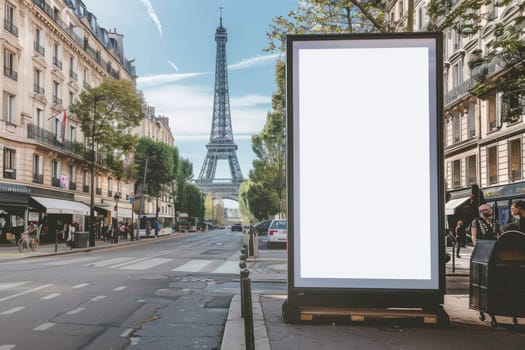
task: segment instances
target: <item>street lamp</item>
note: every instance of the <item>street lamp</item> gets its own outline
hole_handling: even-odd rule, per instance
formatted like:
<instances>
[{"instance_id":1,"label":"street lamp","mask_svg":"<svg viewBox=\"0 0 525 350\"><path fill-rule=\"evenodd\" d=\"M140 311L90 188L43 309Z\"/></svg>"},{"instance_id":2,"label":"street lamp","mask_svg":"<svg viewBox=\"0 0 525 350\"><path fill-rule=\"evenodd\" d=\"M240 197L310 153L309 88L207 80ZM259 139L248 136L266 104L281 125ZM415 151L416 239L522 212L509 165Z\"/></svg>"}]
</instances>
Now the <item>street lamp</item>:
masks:
<instances>
[{"instance_id":1,"label":"street lamp","mask_svg":"<svg viewBox=\"0 0 525 350\"><path fill-rule=\"evenodd\" d=\"M90 209L89 232L89 245L94 248L95 244L95 220L94 211L95 179L95 141L96 119L96 103L101 100L104 96L98 96L95 94L93 94L93 115L91 135L91 184Z\"/></svg>"}]
</instances>

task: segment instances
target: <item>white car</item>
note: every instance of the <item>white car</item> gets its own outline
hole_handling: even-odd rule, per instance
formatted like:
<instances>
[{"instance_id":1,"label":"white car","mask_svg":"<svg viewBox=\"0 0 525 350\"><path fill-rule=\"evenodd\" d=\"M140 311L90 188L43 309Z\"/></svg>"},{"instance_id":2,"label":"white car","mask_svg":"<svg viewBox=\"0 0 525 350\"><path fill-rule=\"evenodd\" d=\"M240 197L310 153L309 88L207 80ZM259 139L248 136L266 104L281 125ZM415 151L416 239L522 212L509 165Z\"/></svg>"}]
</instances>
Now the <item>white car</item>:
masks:
<instances>
[{"instance_id":1,"label":"white car","mask_svg":"<svg viewBox=\"0 0 525 350\"><path fill-rule=\"evenodd\" d=\"M286 244L287 240L287 220L273 220L269 226L268 231L268 245L281 242Z\"/></svg>"}]
</instances>

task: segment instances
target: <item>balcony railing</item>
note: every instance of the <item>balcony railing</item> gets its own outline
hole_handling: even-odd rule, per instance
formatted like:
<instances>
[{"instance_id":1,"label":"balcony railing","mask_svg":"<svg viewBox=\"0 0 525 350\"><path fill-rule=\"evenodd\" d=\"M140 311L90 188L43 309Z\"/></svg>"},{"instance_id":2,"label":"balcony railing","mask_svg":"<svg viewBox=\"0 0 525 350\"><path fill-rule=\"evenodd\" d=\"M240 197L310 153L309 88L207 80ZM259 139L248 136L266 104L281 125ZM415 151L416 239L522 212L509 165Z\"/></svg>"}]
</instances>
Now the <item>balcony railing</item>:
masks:
<instances>
[{"instance_id":1,"label":"balcony railing","mask_svg":"<svg viewBox=\"0 0 525 350\"><path fill-rule=\"evenodd\" d=\"M513 170L511 176L512 181L516 181L521 179L522 171L520 170Z\"/></svg>"},{"instance_id":2,"label":"balcony railing","mask_svg":"<svg viewBox=\"0 0 525 350\"><path fill-rule=\"evenodd\" d=\"M54 133L37 126L34 124L28 124L28 128L27 130L29 139L34 139L40 143L72 153L76 154L80 152L82 148L82 144L72 142L65 139L63 143L57 140L57 135Z\"/></svg>"},{"instance_id":3,"label":"balcony railing","mask_svg":"<svg viewBox=\"0 0 525 350\"><path fill-rule=\"evenodd\" d=\"M489 183L490 185L495 184L497 184L498 180L497 175L493 175L489 176Z\"/></svg>"},{"instance_id":4,"label":"balcony railing","mask_svg":"<svg viewBox=\"0 0 525 350\"><path fill-rule=\"evenodd\" d=\"M89 191L89 185L83 185L82 190L83 192L88 193Z\"/></svg>"},{"instance_id":5,"label":"balcony railing","mask_svg":"<svg viewBox=\"0 0 525 350\"><path fill-rule=\"evenodd\" d=\"M16 70L15 72L12 68L4 66L4 75L16 81L17 81L18 76Z\"/></svg>"},{"instance_id":6,"label":"balcony railing","mask_svg":"<svg viewBox=\"0 0 525 350\"><path fill-rule=\"evenodd\" d=\"M62 69L62 61L60 60L55 56L53 58L53 64L60 69Z\"/></svg>"},{"instance_id":7,"label":"balcony railing","mask_svg":"<svg viewBox=\"0 0 525 350\"><path fill-rule=\"evenodd\" d=\"M463 97L469 93L469 89L473 86L474 81L470 78L448 91L446 91L444 95L444 105L446 106L458 100Z\"/></svg>"},{"instance_id":8,"label":"balcony railing","mask_svg":"<svg viewBox=\"0 0 525 350\"><path fill-rule=\"evenodd\" d=\"M61 187L60 178L52 178L51 181L51 185L55 187Z\"/></svg>"},{"instance_id":9,"label":"balcony railing","mask_svg":"<svg viewBox=\"0 0 525 350\"><path fill-rule=\"evenodd\" d=\"M14 35L18 37L18 30L17 26L15 26L12 22L7 19L4 19L4 28L8 31Z\"/></svg>"},{"instance_id":10,"label":"balcony railing","mask_svg":"<svg viewBox=\"0 0 525 350\"><path fill-rule=\"evenodd\" d=\"M43 184L43 174L33 174L33 183Z\"/></svg>"},{"instance_id":11,"label":"balcony railing","mask_svg":"<svg viewBox=\"0 0 525 350\"><path fill-rule=\"evenodd\" d=\"M38 43L39 42L34 42L34 50L42 56L45 56L45 48Z\"/></svg>"},{"instance_id":12,"label":"balcony railing","mask_svg":"<svg viewBox=\"0 0 525 350\"><path fill-rule=\"evenodd\" d=\"M83 88L85 89L89 89L91 88L90 84L85 81L83 83Z\"/></svg>"},{"instance_id":13,"label":"balcony railing","mask_svg":"<svg viewBox=\"0 0 525 350\"><path fill-rule=\"evenodd\" d=\"M96 188L96 194L98 195L102 195L102 188Z\"/></svg>"},{"instance_id":14,"label":"balcony railing","mask_svg":"<svg viewBox=\"0 0 525 350\"><path fill-rule=\"evenodd\" d=\"M8 168L10 169L4 169L3 173L3 177L5 178L12 179L16 179L16 169L12 169Z\"/></svg>"},{"instance_id":15,"label":"balcony railing","mask_svg":"<svg viewBox=\"0 0 525 350\"><path fill-rule=\"evenodd\" d=\"M114 196L113 195L112 191L111 190L107 192L107 196L110 197Z\"/></svg>"},{"instance_id":16,"label":"balcony railing","mask_svg":"<svg viewBox=\"0 0 525 350\"><path fill-rule=\"evenodd\" d=\"M44 95L45 93L45 89L38 85L39 84L34 84L34 92L37 94Z\"/></svg>"},{"instance_id":17,"label":"balcony railing","mask_svg":"<svg viewBox=\"0 0 525 350\"><path fill-rule=\"evenodd\" d=\"M76 190L76 182L69 182L69 190L77 191Z\"/></svg>"}]
</instances>

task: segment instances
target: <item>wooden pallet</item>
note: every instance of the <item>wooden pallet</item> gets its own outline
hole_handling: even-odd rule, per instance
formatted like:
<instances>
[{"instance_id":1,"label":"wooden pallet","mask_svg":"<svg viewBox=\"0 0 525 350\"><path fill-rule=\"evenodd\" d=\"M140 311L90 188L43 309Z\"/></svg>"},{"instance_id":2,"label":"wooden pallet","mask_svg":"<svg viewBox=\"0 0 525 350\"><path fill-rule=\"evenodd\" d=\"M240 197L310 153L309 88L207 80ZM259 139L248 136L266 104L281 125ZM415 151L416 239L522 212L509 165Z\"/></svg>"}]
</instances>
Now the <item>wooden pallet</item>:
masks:
<instances>
[{"instance_id":1,"label":"wooden pallet","mask_svg":"<svg viewBox=\"0 0 525 350\"><path fill-rule=\"evenodd\" d=\"M348 308L322 307L302 307L299 309L300 313L300 321L311 321L315 318L320 317L349 317L351 321L363 322L372 319L420 319L426 324L438 324L438 315L421 310L423 309L411 308L407 309L403 308Z\"/></svg>"}]
</instances>

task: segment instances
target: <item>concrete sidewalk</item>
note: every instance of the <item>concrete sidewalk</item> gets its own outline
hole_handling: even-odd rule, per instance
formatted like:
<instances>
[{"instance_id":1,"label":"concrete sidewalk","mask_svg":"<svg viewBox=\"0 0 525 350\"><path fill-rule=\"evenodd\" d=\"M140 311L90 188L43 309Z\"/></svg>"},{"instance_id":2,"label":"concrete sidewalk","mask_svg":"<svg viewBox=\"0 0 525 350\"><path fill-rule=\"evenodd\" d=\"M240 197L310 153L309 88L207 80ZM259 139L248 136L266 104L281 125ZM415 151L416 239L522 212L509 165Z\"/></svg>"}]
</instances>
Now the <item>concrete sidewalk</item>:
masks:
<instances>
[{"instance_id":1,"label":"concrete sidewalk","mask_svg":"<svg viewBox=\"0 0 525 350\"><path fill-rule=\"evenodd\" d=\"M9 260L56 255L70 254L74 253L91 251L96 250L116 248L128 245L146 244L155 241L155 238L141 238L143 239L131 241L130 239L119 240L118 243L111 243L110 241L96 240L95 247L79 248L75 248L71 249L71 247L67 246L65 242L58 243L55 248L55 243L42 243L35 251L19 252L18 247L14 244L0 244L0 262ZM177 232L170 235L159 236L158 240L167 239L184 234L183 233Z\"/></svg>"},{"instance_id":2,"label":"concrete sidewalk","mask_svg":"<svg viewBox=\"0 0 525 350\"><path fill-rule=\"evenodd\" d=\"M525 349L525 319L518 319L520 326L514 326L512 318L496 316L500 327L491 327L489 315L485 321L480 321L478 312L469 308L468 287L471 247L461 249L461 258L454 260L455 267L450 261L446 267L447 280L460 278L468 282L463 294L445 295L444 308L450 318L450 326L423 325L396 319L338 324L334 323L320 323L286 324L281 314L281 308L287 294L260 294L252 293L255 345L255 349L269 350L292 349L312 350L323 349L462 349ZM246 349L245 342L244 321L241 317L241 301L240 294L236 294L231 302L220 349L225 350L237 350ZM256 259L252 258L248 259L248 267L252 281L277 281L286 282L287 265L285 260L264 256Z\"/></svg>"}]
</instances>

